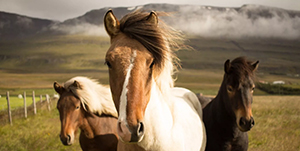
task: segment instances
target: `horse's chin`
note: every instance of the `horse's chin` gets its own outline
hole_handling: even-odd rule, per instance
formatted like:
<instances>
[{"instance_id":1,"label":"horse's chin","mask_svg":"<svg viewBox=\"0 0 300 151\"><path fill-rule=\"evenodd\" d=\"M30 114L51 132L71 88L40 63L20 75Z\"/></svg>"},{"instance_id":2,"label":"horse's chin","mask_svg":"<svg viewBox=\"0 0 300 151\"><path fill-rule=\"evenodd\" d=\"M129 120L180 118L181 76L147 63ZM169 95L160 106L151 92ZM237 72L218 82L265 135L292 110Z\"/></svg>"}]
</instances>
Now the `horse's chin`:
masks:
<instances>
[{"instance_id":1,"label":"horse's chin","mask_svg":"<svg viewBox=\"0 0 300 151\"><path fill-rule=\"evenodd\" d=\"M135 144L140 143L143 139L143 137L140 138L137 142L125 141L121 138L123 137L119 137L119 138L121 141L122 142L126 144Z\"/></svg>"},{"instance_id":2,"label":"horse's chin","mask_svg":"<svg viewBox=\"0 0 300 151\"><path fill-rule=\"evenodd\" d=\"M238 129L242 132L247 132L252 128L249 129L245 129L238 125Z\"/></svg>"}]
</instances>

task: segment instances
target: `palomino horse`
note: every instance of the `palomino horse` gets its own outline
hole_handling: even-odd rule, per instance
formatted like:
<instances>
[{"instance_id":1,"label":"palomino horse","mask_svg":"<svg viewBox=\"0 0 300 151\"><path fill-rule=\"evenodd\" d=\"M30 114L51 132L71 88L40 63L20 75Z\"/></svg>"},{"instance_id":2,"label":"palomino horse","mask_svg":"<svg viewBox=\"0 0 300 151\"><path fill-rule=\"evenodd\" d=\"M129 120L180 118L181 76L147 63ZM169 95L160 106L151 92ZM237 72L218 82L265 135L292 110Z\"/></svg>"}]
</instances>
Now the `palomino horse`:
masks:
<instances>
[{"instance_id":1,"label":"palomino horse","mask_svg":"<svg viewBox=\"0 0 300 151\"><path fill-rule=\"evenodd\" d=\"M176 43L172 40L178 32L163 24L158 24L158 18L155 12L148 13L138 10L124 16L119 22L110 9L104 17L105 28L111 39L111 45L106 55L106 63L109 69L109 76L112 95L119 114L118 123L118 134L122 143L119 143L118 150L149 150L153 151L157 150L162 151L195 151L204 150L206 141L205 129L202 120L202 108L195 94L188 90L183 88L173 88L174 80L172 77L174 66L175 56L169 48Z\"/></svg>"},{"instance_id":2,"label":"palomino horse","mask_svg":"<svg viewBox=\"0 0 300 151\"><path fill-rule=\"evenodd\" d=\"M63 87L56 82L54 84L54 90L61 95L57 103L57 108L60 114L61 128L60 139L64 145L72 145L74 141L76 132L79 128L81 131L79 140L82 150L116 151L117 149L118 138L117 133L117 119L118 115L116 109L112 100L111 93L109 87L102 86L93 80L89 79L85 77L74 77L66 82Z\"/></svg>"},{"instance_id":3,"label":"palomino horse","mask_svg":"<svg viewBox=\"0 0 300 151\"><path fill-rule=\"evenodd\" d=\"M218 151L222 150L231 151L243 151L247 150L248 146L248 137L247 133L254 125L254 121L251 109L251 106L253 98L252 94L255 86L253 80L254 76L254 72L258 66L258 61L254 63L249 62L243 57L239 57L230 62L230 60L226 61L224 66L225 72L221 86L217 95L203 110L203 118L205 125L207 136L207 140L206 151Z\"/></svg>"}]
</instances>

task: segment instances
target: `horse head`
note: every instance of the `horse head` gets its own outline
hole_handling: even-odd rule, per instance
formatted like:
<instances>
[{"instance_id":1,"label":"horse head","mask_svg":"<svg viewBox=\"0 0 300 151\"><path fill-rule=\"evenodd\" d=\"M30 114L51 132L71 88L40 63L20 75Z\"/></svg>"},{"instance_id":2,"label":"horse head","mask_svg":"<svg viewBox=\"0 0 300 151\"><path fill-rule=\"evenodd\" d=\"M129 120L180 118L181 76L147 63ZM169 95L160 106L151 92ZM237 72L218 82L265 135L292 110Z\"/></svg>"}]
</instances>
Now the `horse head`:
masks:
<instances>
[{"instance_id":1,"label":"horse head","mask_svg":"<svg viewBox=\"0 0 300 151\"><path fill-rule=\"evenodd\" d=\"M257 69L259 61L252 63L248 61L243 57L239 57L232 61L228 60L225 62L224 67L225 72L224 77L223 84L225 93L227 97L226 102L225 102L227 110L234 114L236 119L236 123L239 129L244 132L249 130L255 125L254 119L252 114L252 110L251 106L253 101L253 92L255 87L254 80L254 71Z\"/></svg>"},{"instance_id":2,"label":"horse head","mask_svg":"<svg viewBox=\"0 0 300 151\"><path fill-rule=\"evenodd\" d=\"M118 133L122 141L127 142L140 142L144 135L146 127L144 121L144 116L147 105L151 97L152 93L157 86L162 91L168 91L173 84L174 81L171 75L173 71L173 64L172 60L174 57L169 48L169 40L171 36L165 33L170 33L158 26L158 18L156 12L146 12L136 11L125 16L119 21L110 9L104 17L105 28L111 40L111 45L106 54L106 63L109 69L109 76L112 95L119 114L118 123Z\"/></svg>"},{"instance_id":3,"label":"horse head","mask_svg":"<svg viewBox=\"0 0 300 151\"><path fill-rule=\"evenodd\" d=\"M84 111L82 107L81 102L78 97L76 97L73 93L62 86L56 82L54 82L54 88L56 92L60 95L60 97L57 103L57 108L59 112L60 116L61 126L60 138L62 143L65 145L71 145L73 144L75 139L75 135L78 129L82 123L82 119L84 115ZM75 81L74 80L73 86L75 87L79 87L79 83Z\"/></svg>"}]
</instances>

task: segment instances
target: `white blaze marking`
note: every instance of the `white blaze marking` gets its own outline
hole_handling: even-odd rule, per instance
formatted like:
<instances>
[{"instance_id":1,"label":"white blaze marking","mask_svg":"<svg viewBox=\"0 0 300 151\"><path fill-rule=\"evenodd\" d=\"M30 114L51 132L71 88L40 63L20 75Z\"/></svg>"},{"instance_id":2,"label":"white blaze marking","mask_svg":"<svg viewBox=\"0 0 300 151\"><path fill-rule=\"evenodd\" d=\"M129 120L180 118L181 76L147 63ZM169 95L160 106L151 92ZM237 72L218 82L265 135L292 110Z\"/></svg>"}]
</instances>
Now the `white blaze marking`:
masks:
<instances>
[{"instance_id":1,"label":"white blaze marking","mask_svg":"<svg viewBox=\"0 0 300 151\"><path fill-rule=\"evenodd\" d=\"M133 66L134 66L134 61L136 57L136 51L134 51L130 61L130 64L127 70L126 76L124 81L123 86L122 92L120 98L120 103L119 110L120 112L118 120L120 122L125 122L127 126L126 116L127 100L127 94L128 90L127 86L129 82L129 80Z\"/></svg>"}]
</instances>

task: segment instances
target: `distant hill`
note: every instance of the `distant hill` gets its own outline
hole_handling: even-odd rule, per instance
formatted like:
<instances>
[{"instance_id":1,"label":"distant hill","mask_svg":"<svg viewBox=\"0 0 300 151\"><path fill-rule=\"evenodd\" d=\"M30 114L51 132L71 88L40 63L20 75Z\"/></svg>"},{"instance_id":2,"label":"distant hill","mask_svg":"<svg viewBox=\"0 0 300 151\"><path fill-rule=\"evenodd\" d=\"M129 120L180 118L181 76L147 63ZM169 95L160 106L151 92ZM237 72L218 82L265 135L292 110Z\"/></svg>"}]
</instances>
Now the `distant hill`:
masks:
<instances>
[{"instance_id":1,"label":"distant hill","mask_svg":"<svg viewBox=\"0 0 300 151\"><path fill-rule=\"evenodd\" d=\"M225 37L229 38L254 37L272 38L295 39L300 39L300 11L294 11L271 7L258 5L244 5L238 8L213 7L209 6L191 5L154 4L148 4L143 6L127 7L105 8L90 11L79 17L67 20L51 27L51 29L57 30L69 34L77 33L77 34L106 35L103 26L103 17L108 9L112 9L117 18L121 18L126 14L140 8L147 10L161 11L170 12L172 17L162 17L161 19L176 28L185 32L185 33L192 34L204 37Z\"/></svg>"},{"instance_id":2,"label":"distant hill","mask_svg":"<svg viewBox=\"0 0 300 151\"><path fill-rule=\"evenodd\" d=\"M50 26L57 22L55 22L55 21L43 19L34 18L20 15L16 14L8 13L4 12L0 12L0 39L7 39L24 38L28 37L33 36L43 31L44 31L48 30Z\"/></svg>"},{"instance_id":3,"label":"distant hill","mask_svg":"<svg viewBox=\"0 0 300 151\"><path fill-rule=\"evenodd\" d=\"M0 35L2 38L11 37L25 37L40 34L48 35L51 34L76 34L99 35L106 35L103 26L103 17L108 9L112 9L117 18L121 18L126 14L137 9L141 8L146 10L163 11L172 13L172 17L161 17L161 19L171 25L175 28L181 30L186 33L203 37L220 38L226 37L227 38L274 38L298 40L300 39L300 11L295 11L259 5L246 5L236 8L217 7L196 5L184 5L162 4L149 4L145 5L130 7L122 7L108 8L110 7L92 10L78 17L69 19L62 22L41 19L37 19L19 15L0 12Z\"/></svg>"}]
</instances>

